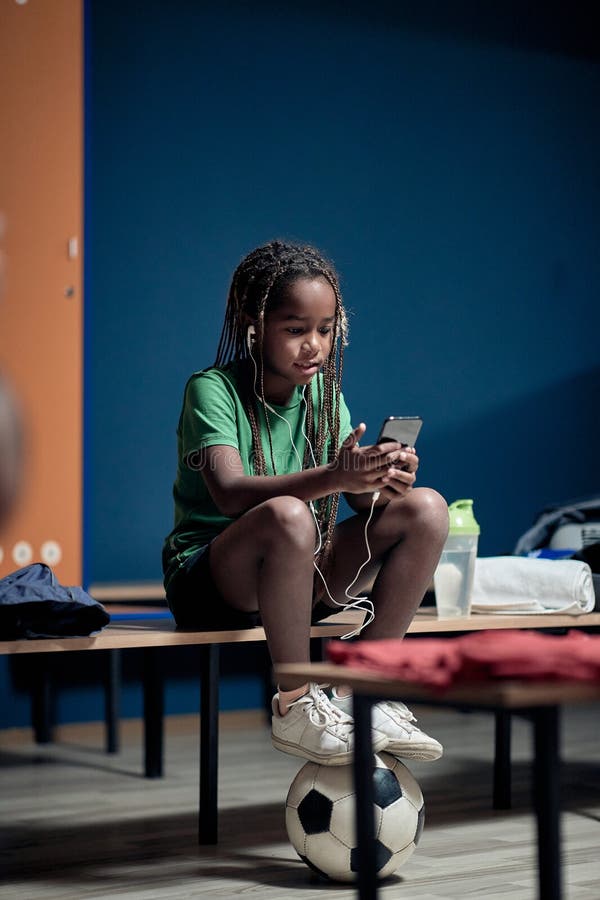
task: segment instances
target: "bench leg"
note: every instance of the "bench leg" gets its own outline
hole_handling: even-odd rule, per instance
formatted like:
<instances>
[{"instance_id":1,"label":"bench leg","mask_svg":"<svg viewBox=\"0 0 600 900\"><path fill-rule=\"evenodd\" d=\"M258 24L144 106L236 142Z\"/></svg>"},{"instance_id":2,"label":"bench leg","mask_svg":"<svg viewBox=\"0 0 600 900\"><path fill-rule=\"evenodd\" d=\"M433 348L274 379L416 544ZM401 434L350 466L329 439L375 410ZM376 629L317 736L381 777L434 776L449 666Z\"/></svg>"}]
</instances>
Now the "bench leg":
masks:
<instances>
[{"instance_id":1,"label":"bench leg","mask_svg":"<svg viewBox=\"0 0 600 900\"><path fill-rule=\"evenodd\" d=\"M201 675L200 756L199 830L198 835L199 844L216 844L218 839L218 753L219 701L219 644L208 644L200 647Z\"/></svg>"},{"instance_id":2,"label":"bench leg","mask_svg":"<svg viewBox=\"0 0 600 900\"><path fill-rule=\"evenodd\" d=\"M353 773L356 801L355 813L358 874L357 883L359 900L375 900L378 894L377 886L373 775L374 760L371 730L371 713L373 701L371 697L353 695L353 713L355 725L355 747L353 763Z\"/></svg>"},{"instance_id":3,"label":"bench leg","mask_svg":"<svg viewBox=\"0 0 600 900\"><path fill-rule=\"evenodd\" d=\"M312 643L312 647L313 647L311 655L314 662L322 662L326 661L326 648L327 638L316 638Z\"/></svg>"},{"instance_id":4,"label":"bench leg","mask_svg":"<svg viewBox=\"0 0 600 900\"><path fill-rule=\"evenodd\" d=\"M559 707L543 707L533 711L534 741L534 801L537 818L539 892L540 900L561 900L562 896L560 846L560 767L559 744Z\"/></svg>"},{"instance_id":5,"label":"bench leg","mask_svg":"<svg viewBox=\"0 0 600 900\"><path fill-rule=\"evenodd\" d=\"M150 779L163 776L163 736L164 714L164 694L162 674L160 667L159 648L153 647L144 648L143 667L144 722L145 766L145 776Z\"/></svg>"},{"instance_id":6,"label":"bench leg","mask_svg":"<svg viewBox=\"0 0 600 900\"><path fill-rule=\"evenodd\" d=\"M51 681L48 660L38 654L34 657L33 672L33 680L31 698L31 706L32 724L35 742L39 744L51 743L53 739L51 709L52 698L51 691Z\"/></svg>"},{"instance_id":7,"label":"bench leg","mask_svg":"<svg viewBox=\"0 0 600 900\"><path fill-rule=\"evenodd\" d=\"M495 710L495 745L494 768L493 799L493 809L511 809L511 727L512 723L511 712L507 710Z\"/></svg>"},{"instance_id":8,"label":"bench leg","mask_svg":"<svg viewBox=\"0 0 600 900\"><path fill-rule=\"evenodd\" d=\"M107 664L105 676L105 714L106 736L106 752L110 754L119 752L119 722L121 675L121 654L119 649L106 650L107 658Z\"/></svg>"}]
</instances>

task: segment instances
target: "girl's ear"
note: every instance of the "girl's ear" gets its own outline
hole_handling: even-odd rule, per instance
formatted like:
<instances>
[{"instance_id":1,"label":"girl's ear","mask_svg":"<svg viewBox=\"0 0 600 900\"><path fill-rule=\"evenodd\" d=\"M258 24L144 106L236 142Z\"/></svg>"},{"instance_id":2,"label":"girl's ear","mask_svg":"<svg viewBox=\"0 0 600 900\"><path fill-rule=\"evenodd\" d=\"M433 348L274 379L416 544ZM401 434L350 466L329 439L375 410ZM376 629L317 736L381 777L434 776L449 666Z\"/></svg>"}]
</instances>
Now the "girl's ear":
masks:
<instances>
[{"instance_id":1,"label":"girl's ear","mask_svg":"<svg viewBox=\"0 0 600 900\"><path fill-rule=\"evenodd\" d=\"M246 334L246 342L249 352L251 352L253 344L256 338L256 329L254 324L250 324L247 329Z\"/></svg>"},{"instance_id":2,"label":"girl's ear","mask_svg":"<svg viewBox=\"0 0 600 900\"><path fill-rule=\"evenodd\" d=\"M247 313L243 313L240 321L241 327L245 336L245 341L247 345L249 345L250 339L249 333L249 329L252 328L251 334L253 335L253 342L256 338L256 321L250 317Z\"/></svg>"}]
</instances>

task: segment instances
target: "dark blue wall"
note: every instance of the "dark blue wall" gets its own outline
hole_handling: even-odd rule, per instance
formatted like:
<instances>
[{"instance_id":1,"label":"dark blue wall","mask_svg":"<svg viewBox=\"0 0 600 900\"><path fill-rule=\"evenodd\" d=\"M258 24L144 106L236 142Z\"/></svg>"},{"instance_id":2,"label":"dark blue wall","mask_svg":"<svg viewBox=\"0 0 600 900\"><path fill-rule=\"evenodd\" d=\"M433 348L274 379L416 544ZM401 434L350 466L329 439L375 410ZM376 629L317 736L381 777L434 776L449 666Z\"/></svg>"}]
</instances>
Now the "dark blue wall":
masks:
<instances>
[{"instance_id":1,"label":"dark blue wall","mask_svg":"<svg viewBox=\"0 0 600 900\"><path fill-rule=\"evenodd\" d=\"M175 467L175 428L183 383L190 372L213 361L231 272L245 252L275 235L314 242L331 256L340 270L346 305L353 311L351 343L346 356L345 393L356 421L365 420L372 439L383 416L419 413L426 421L419 443L422 482L437 487L449 499L474 497L484 555L509 551L542 505L593 491L598 485L594 429L597 412L600 246L600 69L581 29L574 39L567 26L543 11L522 21L511 3L491 15L475 4L344 3L254 4L104 0L89 5L87 212L87 392L86 581L160 578L160 546L172 518L170 491ZM245 694L230 704L252 705L256 695Z\"/></svg>"},{"instance_id":2,"label":"dark blue wall","mask_svg":"<svg viewBox=\"0 0 600 900\"><path fill-rule=\"evenodd\" d=\"M92 143L89 179L93 241L87 248L89 278L91 446L94 460L88 491L88 578L94 580L160 577L159 548L172 520L170 490L175 464L175 429L183 383L190 372L213 361L231 272L247 250L276 235L312 241L331 255L341 271L346 303L354 311L344 387L355 420L366 420L371 439L385 414L422 414L421 481L439 488L449 499L471 496L482 527L481 552L488 554L509 550L541 505L591 491L599 482L592 466L593 387L598 388L598 284L600 280L599 67L593 62L506 44L501 24L487 23L484 38L402 25L402 16L360 16L355 3L346 15L278 8L274 4L180 3L100 3L92 5Z\"/></svg>"}]
</instances>

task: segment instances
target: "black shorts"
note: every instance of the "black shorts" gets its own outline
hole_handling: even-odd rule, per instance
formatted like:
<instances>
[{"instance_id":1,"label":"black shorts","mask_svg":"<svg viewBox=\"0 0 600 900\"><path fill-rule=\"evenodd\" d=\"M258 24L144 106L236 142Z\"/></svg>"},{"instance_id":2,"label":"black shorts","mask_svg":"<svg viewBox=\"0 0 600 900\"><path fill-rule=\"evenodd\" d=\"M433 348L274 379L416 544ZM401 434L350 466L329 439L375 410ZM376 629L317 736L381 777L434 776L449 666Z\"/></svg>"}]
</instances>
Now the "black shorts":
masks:
<instances>
[{"instance_id":1,"label":"black shorts","mask_svg":"<svg viewBox=\"0 0 600 900\"><path fill-rule=\"evenodd\" d=\"M170 580L166 593L167 601L178 627L199 630L220 630L250 628L261 625L260 613L256 612L246 612L234 608L223 599L214 582L210 568L210 544L206 544L190 555ZM339 610L319 601L313 607L311 619L312 623L318 622Z\"/></svg>"}]
</instances>

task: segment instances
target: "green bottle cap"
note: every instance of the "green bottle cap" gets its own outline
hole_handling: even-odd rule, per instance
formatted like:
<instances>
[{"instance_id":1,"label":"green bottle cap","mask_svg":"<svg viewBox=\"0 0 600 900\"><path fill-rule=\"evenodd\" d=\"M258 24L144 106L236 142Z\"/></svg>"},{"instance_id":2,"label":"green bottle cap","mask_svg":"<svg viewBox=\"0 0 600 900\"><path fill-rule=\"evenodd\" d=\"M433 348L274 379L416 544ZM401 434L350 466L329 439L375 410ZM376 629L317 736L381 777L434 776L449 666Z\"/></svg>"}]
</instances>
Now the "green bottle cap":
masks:
<instances>
[{"instance_id":1,"label":"green bottle cap","mask_svg":"<svg viewBox=\"0 0 600 900\"><path fill-rule=\"evenodd\" d=\"M473 512L473 499L462 499L454 502L449 506L450 534L480 534L480 527L475 518Z\"/></svg>"}]
</instances>

